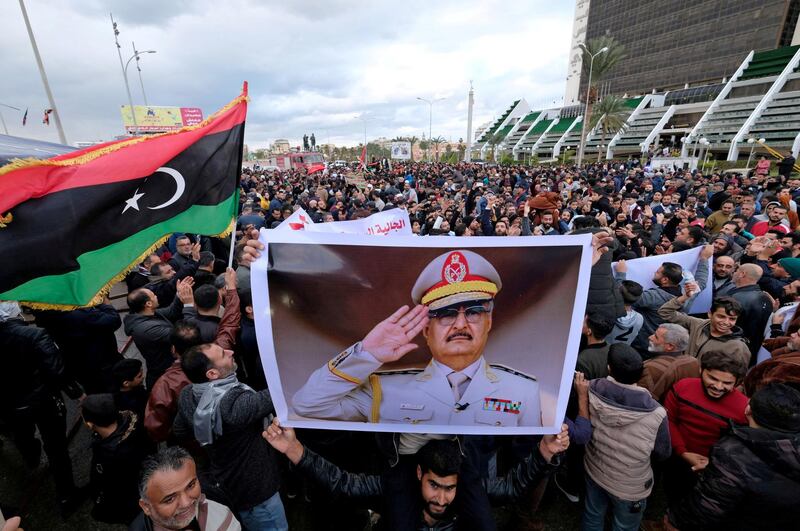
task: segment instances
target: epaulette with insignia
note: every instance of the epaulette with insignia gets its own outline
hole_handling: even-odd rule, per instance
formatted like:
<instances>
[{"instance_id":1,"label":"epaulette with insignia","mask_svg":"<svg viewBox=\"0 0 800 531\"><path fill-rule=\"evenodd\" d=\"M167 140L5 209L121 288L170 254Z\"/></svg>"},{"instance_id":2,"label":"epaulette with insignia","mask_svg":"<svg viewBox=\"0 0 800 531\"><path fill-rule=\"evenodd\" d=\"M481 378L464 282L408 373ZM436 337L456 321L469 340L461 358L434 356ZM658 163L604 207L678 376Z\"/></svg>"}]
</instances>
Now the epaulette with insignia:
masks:
<instances>
[{"instance_id":1,"label":"epaulette with insignia","mask_svg":"<svg viewBox=\"0 0 800 531\"><path fill-rule=\"evenodd\" d=\"M521 377L525 378L530 380L537 381L537 377L516 370L504 365L500 364L489 364L490 368L496 369Z\"/></svg>"},{"instance_id":2,"label":"epaulette with insignia","mask_svg":"<svg viewBox=\"0 0 800 531\"><path fill-rule=\"evenodd\" d=\"M422 373L426 369L414 368L408 369L388 370L378 371L373 373L381 376L402 375L414 375Z\"/></svg>"}]
</instances>

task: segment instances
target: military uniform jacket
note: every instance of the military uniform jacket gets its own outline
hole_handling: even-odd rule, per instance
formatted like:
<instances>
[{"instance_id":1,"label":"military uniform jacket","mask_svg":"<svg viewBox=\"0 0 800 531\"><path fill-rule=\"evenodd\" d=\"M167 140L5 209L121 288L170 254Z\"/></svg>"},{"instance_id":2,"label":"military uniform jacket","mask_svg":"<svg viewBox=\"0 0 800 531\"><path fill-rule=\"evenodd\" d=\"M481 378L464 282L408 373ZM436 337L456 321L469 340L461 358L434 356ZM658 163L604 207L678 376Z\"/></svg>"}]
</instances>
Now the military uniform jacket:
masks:
<instances>
[{"instance_id":1,"label":"military uniform jacket","mask_svg":"<svg viewBox=\"0 0 800 531\"><path fill-rule=\"evenodd\" d=\"M432 362L424 369L374 372L383 364L356 343L315 371L304 385L293 397L292 405L296 413L305 417L347 421L441 425L506 426L541 426L541 415L538 382L532 377L500 365L489 365L481 355L479 367L457 404L445 374Z\"/></svg>"}]
</instances>

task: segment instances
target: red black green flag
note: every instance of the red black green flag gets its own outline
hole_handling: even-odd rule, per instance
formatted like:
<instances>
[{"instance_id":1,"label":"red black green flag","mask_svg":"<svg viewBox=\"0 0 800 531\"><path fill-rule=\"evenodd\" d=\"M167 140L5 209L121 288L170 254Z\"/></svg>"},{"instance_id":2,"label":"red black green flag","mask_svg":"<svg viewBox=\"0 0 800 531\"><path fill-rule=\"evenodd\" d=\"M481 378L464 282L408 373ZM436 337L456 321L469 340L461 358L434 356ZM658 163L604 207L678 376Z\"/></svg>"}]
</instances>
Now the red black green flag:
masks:
<instances>
[{"instance_id":1,"label":"red black green flag","mask_svg":"<svg viewBox=\"0 0 800 531\"><path fill-rule=\"evenodd\" d=\"M242 94L214 115L201 123L174 132L107 143L45 160L16 160L0 169L0 254L3 266L0 275L0 300L18 300L34 307L67 309L99 303L112 285L175 232L214 235L228 234L236 213L247 103L247 86L245 82Z\"/></svg>"}]
</instances>

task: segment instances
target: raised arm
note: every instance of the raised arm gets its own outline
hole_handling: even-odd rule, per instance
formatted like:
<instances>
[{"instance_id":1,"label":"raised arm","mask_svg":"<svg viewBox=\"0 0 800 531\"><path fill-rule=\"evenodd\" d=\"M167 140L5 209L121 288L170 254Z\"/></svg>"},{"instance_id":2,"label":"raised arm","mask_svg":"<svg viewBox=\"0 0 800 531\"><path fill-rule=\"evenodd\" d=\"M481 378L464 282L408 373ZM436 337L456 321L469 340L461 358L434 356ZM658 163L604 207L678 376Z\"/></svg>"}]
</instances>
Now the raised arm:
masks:
<instances>
[{"instance_id":1,"label":"raised arm","mask_svg":"<svg viewBox=\"0 0 800 531\"><path fill-rule=\"evenodd\" d=\"M350 497L357 497L380 496L382 492L382 484L379 476L373 475L349 473L304 447L297 439L293 428L281 427L277 419L274 419L271 425L261 434L273 448L282 453L299 469L308 476L312 478L332 494Z\"/></svg>"},{"instance_id":2,"label":"raised arm","mask_svg":"<svg viewBox=\"0 0 800 531\"><path fill-rule=\"evenodd\" d=\"M362 341L353 345L316 370L293 397L292 405L298 414L315 418L364 421L368 419L372 404L369 376L385 363L397 360L418 347L413 341L428 321L426 305L419 305L412 309L405 305L371 330Z\"/></svg>"}]
</instances>

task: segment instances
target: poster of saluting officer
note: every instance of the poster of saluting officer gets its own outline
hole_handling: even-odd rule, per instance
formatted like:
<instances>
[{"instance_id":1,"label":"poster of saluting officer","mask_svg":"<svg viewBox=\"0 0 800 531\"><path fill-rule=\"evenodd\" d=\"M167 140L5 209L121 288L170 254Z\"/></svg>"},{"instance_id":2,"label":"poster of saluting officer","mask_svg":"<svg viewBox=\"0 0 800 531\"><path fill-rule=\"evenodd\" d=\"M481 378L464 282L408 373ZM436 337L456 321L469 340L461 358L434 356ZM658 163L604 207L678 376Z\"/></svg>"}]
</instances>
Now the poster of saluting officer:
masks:
<instances>
[{"instance_id":1,"label":"poster of saluting officer","mask_svg":"<svg viewBox=\"0 0 800 531\"><path fill-rule=\"evenodd\" d=\"M558 432L562 422L574 372L591 266L591 235L538 238L420 238L400 236L385 239L359 235L261 232L267 250L252 266L252 289L259 346L266 376L279 419L288 426L416 433L530 434Z\"/></svg>"}]
</instances>

